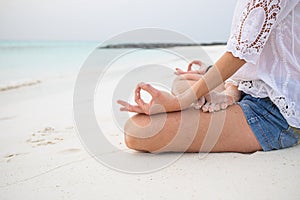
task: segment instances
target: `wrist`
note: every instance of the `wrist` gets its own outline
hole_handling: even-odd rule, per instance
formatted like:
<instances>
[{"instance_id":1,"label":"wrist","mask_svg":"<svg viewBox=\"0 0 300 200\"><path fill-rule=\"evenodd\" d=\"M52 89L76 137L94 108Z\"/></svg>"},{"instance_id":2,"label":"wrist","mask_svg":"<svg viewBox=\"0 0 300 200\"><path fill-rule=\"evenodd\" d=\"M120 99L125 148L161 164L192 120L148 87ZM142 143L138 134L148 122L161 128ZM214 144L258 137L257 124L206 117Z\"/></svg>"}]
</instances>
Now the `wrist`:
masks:
<instances>
[{"instance_id":1,"label":"wrist","mask_svg":"<svg viewBox=\"0 0 300 200\"><path fill-rule=\"evenodd\" d=\"M197 98L193 91L194 90L188 89L190 90L186 90L185 92L178 95L177 98L178 101L180 106L180 110L183 110L188 108L191 104L197 100Z\"/></svg>"},{"instance_id":2,"label":"wrist","mask_svg":"<svg viewBox=\"0 0 300 200\"><path fill-rule=\"evenodd\" d=\"M213 66L214 65L210 65L205 69L205 73L207 73Z\"/></svg>"}]
</instances>

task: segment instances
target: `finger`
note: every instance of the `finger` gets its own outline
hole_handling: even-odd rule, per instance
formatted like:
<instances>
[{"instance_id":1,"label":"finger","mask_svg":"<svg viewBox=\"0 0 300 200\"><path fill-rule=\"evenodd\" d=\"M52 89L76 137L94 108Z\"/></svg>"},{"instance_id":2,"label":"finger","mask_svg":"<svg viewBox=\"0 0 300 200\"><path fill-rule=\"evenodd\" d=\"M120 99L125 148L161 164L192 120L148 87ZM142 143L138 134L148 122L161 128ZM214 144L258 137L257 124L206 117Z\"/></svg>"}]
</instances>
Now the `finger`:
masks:
<instances>
[{"instance_id":1,"label":"finger","mask_svg":"<svg viewBox=\"0 0 300 200\"><path fill-rule=\"evenodd\" d=\"M121 111L129 111L131 106L128 102L122 100L118 100L117 103L123 106L123 107L120 108Z\"/></svg>"},{"instance_id":2,"label":"finger","mask_svg":"<svg viewBox=\"0 0 300 200\"><path fill-rule=\"evenodd\" d=\"M177 71L174 73L178 75L183 74L197 74L200 72L198 70L184 71L178 68L174 69Z\"/></svg>"},{"instance_id":3,"label":"finger","mask_svg":"<svg viewBox=\"0 0 300 200\"><path fill-rule=\"evenodd\" d=\"M154 97L158 95L160 91L151 86L150 84L146 83L139 83L138 86L142 89L149 93L152 97Z\"/></svg>"},{"instance_id":4,"label":"finger","mask_svg":"<svg viewBox=\"0 0 300 200\"><path fill-rule=\"evenodd\" d=\"M142 100L140 92L141 91L141 87L138 85L140 84L138 84L135 90L135 98L134 96L135 101L140 107L144 107L144 106L146 103Z\"/></svg>"},{"instance_id":5,"label":"finger","mask_svg":"<svg viewBox=\"0 0 300 200\"><path fill-rule=\"evenodd\" d=\"M192 62L188 64L187 71L191 71L192 65L193 67L193 62Z\"/></svg>"},{"instance_id":6,"label":"finger","mask_svg":"<svg viewBox=\"0 0 300 200\"><path fill-rule=\"evenodd\" d=\"M186 71L182 71L180 72L175 72L176 75L180 75L189 74L199 74L199 72L197 71L190 71L184 72Z\"/></svg>"},{"instance_id":7,"label":"finger","mask_svg":"<svg viewBox=\"0 0 300 200\"><path fill-rule=\"evenodd\" d=\"M120 111L127 111L131 112L144 113L142 109L138 106L134 105L132 105L122 100L118 100L117 103L123 106L123 107L120 108Z\"/></svg>"},{"instance_id":8,"label":"finger","mask_svg":"<svg viewBox=\"0 0 300 200\"><path fill-rule=\"evenodd\" d=\"M131 105L127 102L122 100L117 100L117 103L125 107L128 105Z\"/></svg>"},{"instance_id":9,"label":"finger","mask_svg":"<svg viewBox=\"0 0 300 200\"><path fill-rule=\"evenodd\" d=\"M198 60L194 60L196 61L193 61L189 63L187 71L191 71L192 70L192 66L195 65L193 64L201 66L202 64L202 62Z\"/></svg>"},{"instance_id":10,"label":"finger","mask_svg":"<svg viewBox=\"0 0 300 200\"><path fill-rule=\"evenodd\" d=\"M121 106L120 111L128 111L128 109L124 107L122 107Z\"/></svg>"},{"instance_id":11,"label":"finger","mask_svg":"<svg viewBox=\"0 0 300 200\"><path fill-rule=\"evenodd\" d=\"M150 103L146 103L141 97L140 93L141 89L142 89L149 93L152 97L153 99L154 93L156 91L152 91L154 90L152 89L157 90L150 85L151 84L146 84L142 82L138 84L136 89L135 92L135 101L137 104L139 108L142 112L142 113L149 114L149 111L150 105L153 100L150 101Z\"/></svg>"},{"instance_id":12,"label":"finger","mask_svg":"<svg viewBox=\"0 0 300 200\"><path fill-rule=\"evenodd\" d=\"M177 75L188 74L201 74L201 75L205 74L205 70L206 69L202 68L198 70L189 70L188 68L188 71L184 71L179 68L174 69L177 71L173 72Z\"/></svg>"},{"instance_id":13,"label":"finger","mask_svg":"<svg viewBox=\"0 0 300 200\"><path fill-rule=\"evenodd\" d=\"M121 111L125 111L139 113L146 113L138 106L128 105L130 106L125 107L121 107L120 110Z\"/></svg>"},{"instance_id":14,"label":"finger","mask_svg":"<svg viewBox=\"0 0 300 200\"><path fill-rule=\"evenodd\" d=\"M178 74L185 73L184 71L179 68L174 69L177 71L174 73Z\"/></svg>"},{"instance_id":15,"label":"finger","mask_svg":"<svg viewBox=\"0 0 300 200\"><path fill-rule=\"evenodd\" d=\"M138 113L144 113L143 110L142 110L139 108L135 106L131 106L133 107L121 107L120 110L121 111L133 112Z\"/></svg>"},{"instance_id":16,"label":"finger","mask_svg":"<svg viewBox=\"0 0 300 200\"><path fill-rule=\"evenodd\" d=\"M199 70L194 70L190 71L184 72L184 74L199 74L198 71Z\"/></svg>"},{"instance_id":17,"label":"finger","mask_svg":"<svg viewBox=\"0 0 300 200\"><path fill-rule=\"evenodd\" d=\"M206 73L206 69L204 68L199 68L201 69L197 70L198 73L202 75L204 75Z\"/></svg>"},{"instance_id":18,"label":"finger","mask_svg":"<svg viewBox=\"0 0 300 200\"><path fill-rule=\"evenodd\" d=\"M200 79L201 75L197 74L185 74L181 76L180 79L181 80L189 80L198 81Z\"/></svg>"},{"instance_id":19,"label":"finger","mask_svg":"<svg viewBox=\"0 0 300 200\"><path fill-rule=\"evenodd\" d=\"M203 65L202 61L198 60L194 60L196 61L193 61L193 64L201 66Z\"/></svg>"}]
</instances>

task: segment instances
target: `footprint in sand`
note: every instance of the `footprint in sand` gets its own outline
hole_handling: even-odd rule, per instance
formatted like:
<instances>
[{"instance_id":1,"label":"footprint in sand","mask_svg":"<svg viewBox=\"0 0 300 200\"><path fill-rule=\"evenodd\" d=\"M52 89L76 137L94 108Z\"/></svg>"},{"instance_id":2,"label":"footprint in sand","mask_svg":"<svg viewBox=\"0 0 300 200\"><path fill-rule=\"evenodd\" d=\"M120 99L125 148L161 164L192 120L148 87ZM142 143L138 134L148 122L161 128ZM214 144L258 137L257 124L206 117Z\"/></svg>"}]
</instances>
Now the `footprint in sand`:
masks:
<instances>
[{"instance_id":1,"label":"footprint in sand","mask_svg":"<svg viewBox=\"0 0 300 200\"><path fill-rule=\"evenodd\" d=\"M17 116L7 116L5 117L0 117L0 121L8 120L13 119Z\"/></svg>"},{"instance_id":2,"label":"footprint in sand","mask_svg":"<svg viewBox=\"0 0 300 200\"><path fill-rule=\"evenodd\" d=\"M6 154L8 155L4 156L4 160L7 162L9 162L13 159L18 156L28 154L26 153L9 153L11 154Z\"/></svg>"},{"instance_id":3,"label":"footprint in sand","mask_svg":"<svg viewBox=\"0 0 300 200\"><path fill-rule=\"evenodd\" d=\"M59 131L57 131L52 127L46 127L42 130L40 130L35 133L31 134L31 136L26 142L31 144L33 148L34 147L49 145L57 144L59 142L65 140L60 136Z\"/></svg>"},{"instance_id":4,"label":"footprint in sand","mask_svg":"<svg viewBox=\"0 0 300 200\"><path fill-rule=\"evenodd\" d=\"M58 153L62 154L77 153L81 151L81 149L75 148L69 148L71 149L66 149L59 152Z\"/></svg>"}]
</instances>

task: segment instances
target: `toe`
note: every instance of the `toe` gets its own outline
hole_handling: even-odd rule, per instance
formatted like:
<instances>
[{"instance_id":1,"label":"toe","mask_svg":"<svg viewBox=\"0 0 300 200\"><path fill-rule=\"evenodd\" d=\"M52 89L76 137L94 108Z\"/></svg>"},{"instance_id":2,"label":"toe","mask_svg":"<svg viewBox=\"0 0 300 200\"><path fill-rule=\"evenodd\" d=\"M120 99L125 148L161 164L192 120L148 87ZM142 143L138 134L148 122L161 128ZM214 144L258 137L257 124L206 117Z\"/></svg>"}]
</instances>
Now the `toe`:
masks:
<instances>
[{"instance_id":1,"label":"toe","mask_svg":"<svg viewBox=\"0 0 300 200\"><path fill-rule=\"evenodd\" d=\"M202 111L204 112L208 112L209 110L210 105L209 107L210 103L206 103L206 104L202 106Z\"/></svg>"},{"instance_id":2,"label":"toe","mask_svg":"<svg viewBox=\"0 0 300 200\"><path fill-rule=\"evenodd\" d=\"M215 106L214 104L214 111L216 112L220 110L221 108L220 109L220 104L216 104Z\"/></svg>"},{"instance_id":3,"label":"toe","mask_svg":"<svg viewBox=\"0 0 300 200\"><path fill-rule=\"evenodd\" d=\"M214 105L213 103L211 104L210 105L208 109L209 112L214 112L215 103Z\"/></svg>"},{"instance_id":4,"label":"toe","mask_svg":"<svg viewBox=\"0 0 300 200\"><path fill-rule=\"evenodd\" d=\"M222 103L221 104L221 109L224 110L228 107L228 104L224 102Z\"/></svg>"}]
</instances>

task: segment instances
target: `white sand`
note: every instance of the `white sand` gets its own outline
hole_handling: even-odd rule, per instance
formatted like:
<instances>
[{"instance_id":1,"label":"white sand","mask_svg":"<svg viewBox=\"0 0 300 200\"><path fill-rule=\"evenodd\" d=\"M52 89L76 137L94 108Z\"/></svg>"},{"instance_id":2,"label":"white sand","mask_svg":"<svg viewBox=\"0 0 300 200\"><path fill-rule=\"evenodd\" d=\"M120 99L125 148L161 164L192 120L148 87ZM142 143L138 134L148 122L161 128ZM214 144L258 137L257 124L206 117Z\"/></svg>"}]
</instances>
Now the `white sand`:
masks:
<instances>
[{"instance_id":1,"label":"white sand","mask_svg":"<svg viewBox=\"0 0 300 200\"><path fill-rule=\"evenodd\" d=\"M283 150L270 152L259 152L248 155L233 153L226 153L210 154L204 159L199 159L198 154L185 154L177 161L170 166L153 173L139 175L135 175L118 172L101 165L86 152L78 137L74 127L72 104L73 87L75 79L75 75L68 75L54 79L43 81L39 84L7 91L0 92L0 186L0 200L35 199L161 199L295 199L300 199L300 156L300 146ZM214 47L205 48L215 60L225 48ZM112 132L110 138L122 149L126 148L123 143L121 134L117 136ZM104 120L107 127L113 126L112 121ZM107 119L107 115L101 117L99 113L98 118ZM171 154L163 156L175 156Z\"/></svg>"}]
</instances>

